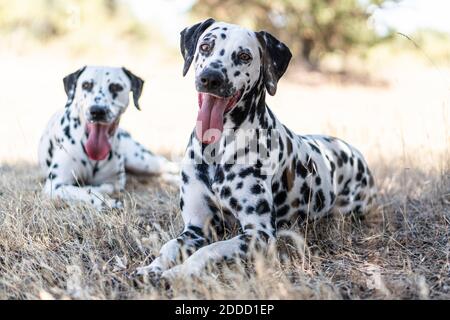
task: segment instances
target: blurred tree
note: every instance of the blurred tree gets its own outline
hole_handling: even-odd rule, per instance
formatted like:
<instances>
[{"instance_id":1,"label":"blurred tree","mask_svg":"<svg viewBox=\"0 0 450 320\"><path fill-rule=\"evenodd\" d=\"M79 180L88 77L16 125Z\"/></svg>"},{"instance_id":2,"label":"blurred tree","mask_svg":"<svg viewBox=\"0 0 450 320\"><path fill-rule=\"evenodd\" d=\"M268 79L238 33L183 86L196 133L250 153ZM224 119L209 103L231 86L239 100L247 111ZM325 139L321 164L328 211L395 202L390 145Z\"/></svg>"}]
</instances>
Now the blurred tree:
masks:
<instances>
[{"instance_id":1,"label":"blurred tree","mask_svg":"<svg viewBox=\"0 0 450 320\"><path fill-rule=\"evenodd\" d=\"M367 22L370 15L370 11L390 1L384 0L197 0L192 9L194 13L205 17L210 16L216 19L247 25L257 30L263 29L272 32L289 44L293 54L299 55L310 67L317 67L321 57L324 53L338 52L347 55L351 50L368 48L382 39L369 27Z\"/></svg>"},{"instance_id":2,"label":"blurred tree","mask_svg":"<svg viewBox=\"0 0 450 320\"><path fill-rule=\"evenodd\" d=\"M35 0L31 1L27 0L17 0L13 1L5 0L0 0L0 34L10 34L16 32L21 31L39 40L48 40L71 33L75 29L85 29L92 33L107 27L109 31L127 32L129 30L134 28L137 23L135 18L131 13L127 5L119 0Z\"/></svg>"}]
</instances>

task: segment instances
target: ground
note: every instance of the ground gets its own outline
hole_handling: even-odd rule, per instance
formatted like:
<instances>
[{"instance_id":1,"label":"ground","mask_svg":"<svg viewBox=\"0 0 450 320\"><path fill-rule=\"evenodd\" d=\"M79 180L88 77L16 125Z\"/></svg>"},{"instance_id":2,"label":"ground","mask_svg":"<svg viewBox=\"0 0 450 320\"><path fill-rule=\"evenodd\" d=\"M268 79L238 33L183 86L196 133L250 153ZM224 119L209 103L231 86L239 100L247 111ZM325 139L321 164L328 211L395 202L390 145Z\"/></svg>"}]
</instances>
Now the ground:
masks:
<instances>
[{"instance_id":1,"label":"ground","mask_svg":"<svg viewBox=\"0 0 450 320\"><path fill-rule=\"evenodd\" d=\"M119 195L125 202L125 211L97 212L88 206L69 206L60 202L50 202L41 195L42 180L37 169L36 156L39 135L51 113L65 104L61 78L81 65L84 61L57 55L49 61L45 52L20 56L3 53L0 66L9 77L0 78L0 86L5 89L1 96L0 130L0 299L20 298L25 299L145 299L149 298L248 299L260 298L281 299L395 299L414 298L450 299L449 227L450 221L450 137L448 93L449 71L427 67L405 68L400 64L386 66L378 73L387 82L375 85L344 84L296 69L295 64L279 85L278 94L268 101L277 116L297 133L320 133L338 136L356 146L366 157L379 189L379 207L361 221L336 216L282 232L276 246L265 256L257 256L252 263L215 267L200 279L182 279L169 289L155 287L148 283L136 284L128 275L138 267L149 263L164 242L177 235L183 228L178 206L178 190L154 178L130 176L124 193ZM195 120L197 106L192 77L181 78L181 60L170 61L164 69L147 56L121 62L107 59L101 63L125 65L147 80L141 104L143 112L130 109L124 116L123 124L143 144L176 160L181 156Z\"/></svg>"}]
</instances>

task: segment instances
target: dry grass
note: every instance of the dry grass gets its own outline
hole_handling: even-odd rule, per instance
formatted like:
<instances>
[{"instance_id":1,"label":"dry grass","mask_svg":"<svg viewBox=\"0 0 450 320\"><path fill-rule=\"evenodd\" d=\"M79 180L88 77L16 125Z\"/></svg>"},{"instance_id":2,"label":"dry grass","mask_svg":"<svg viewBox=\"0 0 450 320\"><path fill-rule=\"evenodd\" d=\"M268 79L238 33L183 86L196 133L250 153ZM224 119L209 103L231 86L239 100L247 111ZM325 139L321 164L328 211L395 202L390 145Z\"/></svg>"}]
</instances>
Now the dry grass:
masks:
<instances>
[{"instance_id":1,"label":"dry grass","mask_svg":"<svg viewBox=\"0 0 450 320\"><path fill-rule=\"evenodd\" d=\"M450 138L447 71L404 68L399 72L386 65L391 87L371 88L324 83L312 86L300 85L294 71L280 84L278 94L268 102L282 121L299 133L324 133L339 136L358 147L367 157L378 185L380 208L372 212L364 221L356 222L348 218L334 217L283 232L275 248L265 257L258 256L253 263L213 268L201 279L182 279L167 290L148 285L138 286L126 276L137 267L148 263L164 242L178 234L182 226L178 205L177 190L156 180L130 177L124 195L126 210L99 213L86 206L70 206L45 200L40 193L42 181L37 172L35 154L39 134L51 113L65 103L60 78L87 61L99 61L85 56L83 61L56 54L48 60L48 52L19 56L4 54L0 66L10 76L0 79L0 86L4 88L0 113L0 237L0 298L39 299L77 299L216 298L333 299L421 298L450 299L449 227L450 217ZM122 55L120 63L109 56L101 63L126 65L149 81L143 99L144 111L140 114L131 110L124 116L124 123L140 141L154 150L182 152L195 118L195 94L192 89L192 78L180 79L181 61L170 61L155 69L161 59L141 55L136 56Z\"/></svg>"},{"instance_id":2,"label":"dry grass","mask_svg":"<svg viewBox=\"0 0 450 320\"><path fill-rule=\"evenodd\" d=\"M164 242L178 233L182 225L177 206L177 190L154 181L132 177L123 196L127 204L126 210L100 213L83 206L75 207L41 200L39 180L34 166L23 164L2 167L0 184L2 208L0 214L0 298L38 299L43 298L121 299L168 298L230 299L253 298L296 299L450 298L449 259L450 179L448 168L437 167L427 173L414 166L405 171L394 166L374 165L374 171L380 187L381 208L371 213L364 221L358 222L347 218L333 217L298 228L281 232L277 247L266 257L257 256L254 262L246 265L223 266L221 270L214 268L201 280L187 279L175 283L169 291L149 285L138 287L127 277L129 273L155 255ZM439 165L449 162L447 157Z\"/></svg>"}]
</instances>

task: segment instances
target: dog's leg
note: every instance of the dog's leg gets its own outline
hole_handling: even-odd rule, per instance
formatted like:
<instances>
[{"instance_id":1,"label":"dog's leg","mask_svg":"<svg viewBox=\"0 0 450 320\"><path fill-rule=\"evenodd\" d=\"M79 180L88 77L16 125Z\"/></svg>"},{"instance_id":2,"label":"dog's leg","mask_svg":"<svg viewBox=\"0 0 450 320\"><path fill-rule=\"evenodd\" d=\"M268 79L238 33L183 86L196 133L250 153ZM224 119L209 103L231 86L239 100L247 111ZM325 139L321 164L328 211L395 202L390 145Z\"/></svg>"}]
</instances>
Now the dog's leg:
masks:
<instances>
[{"instance_id":1,"label":"dog's leg","mask_svg":"<svg viewBox=\"0 0 450 320\"><path fill-rule=\"evenodd\" d=\"M91 204L97 209L114 208L119 208L123 205L117 200L111 199L108 195L117 191L117 186L113 183L104 183L98 186L76 186L77 183L75 178L76 176L71 169L61 164L70 163L71 160L66 157L55 156L52 163L47 171L47 177L44 189L44 193L52 198L57 198L74 202L83 202Z\"/></svg>"},{"instance_id":2,"label":"dog's leg","mask_svg":"<svg viewBox=\"0 0 450 320\"><path fill-rule=\"evenodd\" d=\"M149 266L138 268L137 273L139 275L148 274L156 279L167 269L179 263L201 247L207 244L210 240L210 235L205 233L207 227L210 221L218 219L217 214L220 212L216 205L212 202L213 196L207 181L207 177L211 175L210 168L206 166L190 164L188 161L183 161L184 165L182 172L183 185L180 194L180 205L185 226L183 232L176 238L171 240L161 247L160 254Z\"/></svg>"},{"instance_id":3,"label":"dog's leg","mask_svg":"<svg viewBox=\"0 0 450 320\"><path fill-rule=\"evenodd\" d=\"M44 190L45 193L52 198L57 198L71 202L82 202L90 204L99 210L106 209L115 209L122 208L121 201L113 199L108 196L109 193L113 193L114 188L112 184L103 184L99 186L74 186L70 184L59 183L48 179L45 185Z\"/></svg>"},{"instance_id":4,"label":"dog's leg","mask_svg":"<svg viewBox=\"0 0 450 320\"><path fill-rule=\"evenodd\" d=\"M179 166L175 163L170 161L163 157L155 154L148 150L139 143L132 139L129 133L119 128L118 137L120 140L120 148L125 157L125 166L127 170L135 173L154 174L160 175L165 181L179 183L179 179L178 175L180 170Z\"/></svg>"},{"instance_id":5,"label":"dog's leg","mask_svg":"<svg viewBox=\"0 0 450 320\"><path fill-rule=\"evenodd\" d=\"M274 241L273 229L270 225L270 218L269 214L265 217L258 217L258 219L242 219L243 224L247 223L247 229L240 235L227 240L215 242L198 250L183 263L163 272L162 277L167 279L171 279L179 275L186 276L196 276L202 273L207 265L225 261L231 261L236 258L247 258L249 255L249 248L252 244L257 248L264 249L270 241ZM262 225L268 226L265 229Z\"/></svg>"},{"instance_id":6,"label":"dog's leg","mask_svg":"<svg viewBox=\"0 0 450 320\"><path fill-rule=\"evenodd\" d=\"M221 192L222 201L222 205L234 213L238 218L244 233L228 240L220 241L213 243L198 250L182 264L174 267L164 272L161 277L170 279L179 275L186 276L193 276L198 275L210 264L228 260L232 260L238 257L245 258L249 256L249 249L253 243L256 248L264 249L270 241L275 240L275 231L272 206L272 199L271 188L266 187L263 181L258 181L258 179L246 179L242 189L237 190L231 195ZM227 188L225 185L221 188Z\"/></svg>"}]
</instances>

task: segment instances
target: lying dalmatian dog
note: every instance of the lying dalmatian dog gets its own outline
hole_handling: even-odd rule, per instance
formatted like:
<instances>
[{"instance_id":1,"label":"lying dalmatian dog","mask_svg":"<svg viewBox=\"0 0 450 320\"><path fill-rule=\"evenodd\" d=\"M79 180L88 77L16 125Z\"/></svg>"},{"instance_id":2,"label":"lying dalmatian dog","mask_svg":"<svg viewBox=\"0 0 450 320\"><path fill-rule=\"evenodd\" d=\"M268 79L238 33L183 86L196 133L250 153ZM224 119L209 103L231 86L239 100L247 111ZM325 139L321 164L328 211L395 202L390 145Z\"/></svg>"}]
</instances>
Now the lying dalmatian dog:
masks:
<instances>
[{"instance_id":1,"label":"lying dalmatian dog","mask_svg":"<svg viewBox=\"0 0 450 320\"><path fill-rule=\"evenodd\" d=\"M263 248L276 238L278 229L300 222L321 217L333 213L362 215L371 208L375 195L374 180L361 153L343 141L336 138L325 136L296 135L279 121L265 103L266 91L271 95L275 94L278 81L287 69L291 56L289 48L267 32L254 32L238 26L209 19L181 31L181 51L185 60L183 75L194 61L199 106L197 126L190 139L182 166L182 181L180 207L185 226L181 234L163 246L158 257L148 266L137 269L137 274L150 276L152 280L164 279L170 280L178 276L195 276L200 274L208 264L248 257L253 246ZM216 241L233 222L237 222L240 228L240 234L227 240Z\"/></svg>"},{"instance_id":2,"label":"lying dalmatian dog","mask_svg":"<svg viewBox=\"0 0 450 320\"><path fill-rule=\"evenodd\" d=\"M179 170L178 166L162 157L153 154L131 138L126 131L118 128L121 116L128 106L130 91L132 92L135 106L139 110L138 101L143 88L144 81L125 68L99 67L85 67L65 77L63 81L68 100L64 110L58 111L50 120L39 144L38 157L40 166L46 177L44 192L49 196L73 202L88 202L98 209L123 207L121 202L110 197L110 195L124 189L126 180L126 170L142 174L160 174L169 180L176 181L176 174Z\"/></svg>"}]
</instances>

